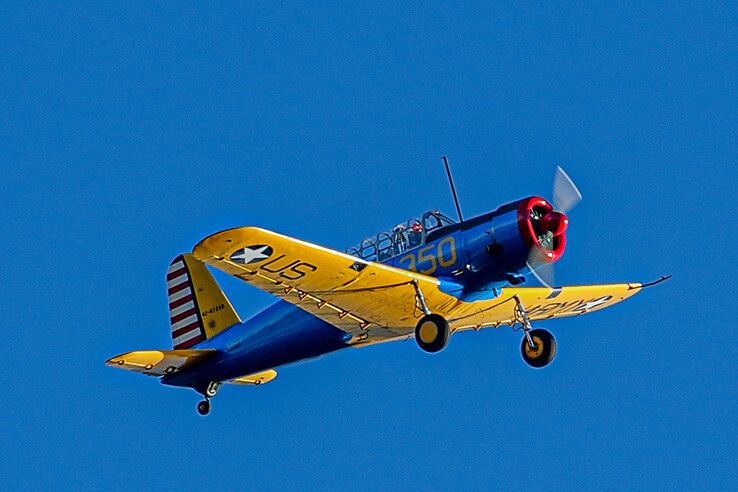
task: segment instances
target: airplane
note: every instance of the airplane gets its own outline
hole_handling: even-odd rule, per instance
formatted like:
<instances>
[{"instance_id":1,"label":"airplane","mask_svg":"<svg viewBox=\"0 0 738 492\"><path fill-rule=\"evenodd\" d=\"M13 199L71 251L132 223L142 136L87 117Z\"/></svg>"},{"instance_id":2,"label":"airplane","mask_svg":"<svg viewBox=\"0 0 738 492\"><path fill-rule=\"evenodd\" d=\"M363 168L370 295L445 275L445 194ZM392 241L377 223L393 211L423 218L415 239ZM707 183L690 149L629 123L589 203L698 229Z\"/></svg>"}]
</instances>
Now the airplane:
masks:
<instances>
[{"instance_id":1,"label":"airplane","mask_svg":"<svg viewBox=\"0 0 738 492\"><path fill-rule=\"evenodd\" d=\"M435 209L342 252L257 227L240 227L217 232L200 241L190 253L181 254L172 261L166 274L173 346L171 350L132 351L108 359L106 365L160 378L162 384L192 388L205 398L196 405L200 416L210 413L212 399L223 384L260 385L275 379L277 368L347 348L358 348L392 341L414 339L424 352L437 353L446 347L452 334L468 330L506 326L522 332L521 349L522 359L533 368L546 367L554 358L558 345L549 330L533 327L531 322L585 314L609 307L669 278L665 275L653 282L554 287L550 274L545 273L564 253L569 220L565 213L581 200L581 193L562 169L557 167L554 182L553 204L541 196L530 196L501 206L492 211L464 221L448 162L443 156L459 218L456 222ZM243 322L206 266L214 267L279 298L278 302ZM541 285L523 286L533 276Z\"/></svg>"}]
</instances>

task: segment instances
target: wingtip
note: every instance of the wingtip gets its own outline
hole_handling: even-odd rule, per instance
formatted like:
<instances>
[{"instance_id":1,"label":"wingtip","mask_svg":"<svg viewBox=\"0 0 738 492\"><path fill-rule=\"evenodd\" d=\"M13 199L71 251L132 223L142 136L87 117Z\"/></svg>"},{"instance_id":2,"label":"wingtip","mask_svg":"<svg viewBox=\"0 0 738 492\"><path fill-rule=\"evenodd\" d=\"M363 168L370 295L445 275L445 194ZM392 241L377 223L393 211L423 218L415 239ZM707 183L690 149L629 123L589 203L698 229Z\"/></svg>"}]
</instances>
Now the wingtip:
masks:
<instances>
[{"instance_id":1,"label":"wingtip","mask_svg":"<svg viewBox=\"0 0 738 492\"><path fill-rule=\"evenodd\" d=\"M263 230L253 226L242 226L225 229L209 235L198 242L192 249L192 255L197 259L204 262L213 257L213 246L217 244L219 250L223 243L230 244L235 240L239 239L238 234L252 230Z\"/></svg>"},{"instance_id":2,"label":"wingtip","mask_svg":"<svg viewBox=\"0 0 738 492\"><path fill-rule=\"evenodd\" d=\"M659 284L668 280L673 276L669 274L667 275L661 275L660 278L654 281L642 284L640 288L644 288L654 286Z\"/></svg>"},{"instance_id":3,"label":"wingtip","mask_svg":"<svg viewBox=\"0 0 738 492\"><path fill-rule=\"evenodd\" d=\"M105 365L109 367L117 367L121 365L122 365L123 361L120 355L118 356L112 357L108 359L105 361Z\"/></svg>"}]
</instances>

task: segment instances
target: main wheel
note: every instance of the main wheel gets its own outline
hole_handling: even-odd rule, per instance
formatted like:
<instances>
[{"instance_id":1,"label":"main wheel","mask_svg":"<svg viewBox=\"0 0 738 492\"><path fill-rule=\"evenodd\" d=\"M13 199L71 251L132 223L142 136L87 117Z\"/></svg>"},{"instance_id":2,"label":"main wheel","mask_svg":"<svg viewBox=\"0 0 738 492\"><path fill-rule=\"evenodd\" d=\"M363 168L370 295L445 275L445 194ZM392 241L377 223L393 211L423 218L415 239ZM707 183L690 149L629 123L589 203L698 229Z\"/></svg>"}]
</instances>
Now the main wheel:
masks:
<instances>
[{"instance_id":1,"label":"main wheel","mask_svg":"<svg viewBox=\"0 0 738 492\"><path fill-rule=\"evenodd\" d=\"M415 335L416 341L422 350L431 353L440 352L447 344L449 339L450 331L449 324L445 318L437 314L430 314L422 317L416 326L415 331Z\"/></svg>"},{"instance_id":2,"label":"main wheel","mask_svg":"<svg viewBox=\"0 0 738 492\"><path fill-rule=\"evenodd\" d=\"M549 364L555 357L557 348L556 341L552 334L548 331L544 329L535 329L530 331L530 336L535 347L531 348L526 336L523 338L521 346L522 358L531 366L537 368L541 368Z\"/></svg>"},{"instance_id":3,"label":"main wheel","mask_svg":"<svg viewBox=\"0 0 738 492\"><path fill-rule=\"evenodd\" d=\"M201 400L197 405L197 410L200 415L204 416L209 414L210 410L210 404L209 400Z\"/></svg>"}]
</instances>

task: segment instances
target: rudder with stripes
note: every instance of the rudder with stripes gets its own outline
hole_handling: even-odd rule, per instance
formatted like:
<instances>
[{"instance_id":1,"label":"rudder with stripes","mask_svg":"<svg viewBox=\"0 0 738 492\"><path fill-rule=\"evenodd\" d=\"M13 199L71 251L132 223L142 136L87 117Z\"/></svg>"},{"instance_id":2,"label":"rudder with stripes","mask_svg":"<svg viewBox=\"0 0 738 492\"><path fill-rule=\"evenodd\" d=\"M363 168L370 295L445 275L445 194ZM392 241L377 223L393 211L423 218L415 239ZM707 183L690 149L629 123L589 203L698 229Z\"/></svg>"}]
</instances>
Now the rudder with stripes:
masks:
<instances>
[{"instance_id":1,"label":"rudder with stripes","mask_svg":"<svg viewBox=\"0 0 738 492\"><path fill-rule=\"evenodd\" d=\"M213 336L227 328L241 321L231 304L203 263L194 258L192 254L187 253L176 257L171 263L166 275L170 315L173 349L187 349Z\"/></svg>"}]
</instances>

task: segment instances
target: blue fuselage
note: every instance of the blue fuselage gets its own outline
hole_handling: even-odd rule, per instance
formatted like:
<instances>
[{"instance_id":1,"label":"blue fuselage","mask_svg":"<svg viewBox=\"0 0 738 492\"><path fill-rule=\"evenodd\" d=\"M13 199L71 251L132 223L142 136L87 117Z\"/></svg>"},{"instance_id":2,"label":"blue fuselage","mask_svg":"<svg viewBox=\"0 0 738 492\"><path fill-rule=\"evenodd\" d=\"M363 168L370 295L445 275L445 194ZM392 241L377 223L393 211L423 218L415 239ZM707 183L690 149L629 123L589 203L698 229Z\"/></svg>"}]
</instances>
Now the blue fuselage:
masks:
<instances>
[{"instance_id":1,"label":"blue fuselage","mask_svg":"<svg viewBox=\"0 0 738 492\"><path fill-rule=\"evenodd\" d=\"M198 387L213 381L223 381L323 355L349 346L351 335L285 301L279 301L245 322L237 324L194 347L198 349L217 349L217 355L204 364L164 377L161 382L172 385ZM496 295L499 289L510 284L510 276L525 274L527 249L518 230L517 202L501 207L495 211L431 233L423 244L408 250L384 262L389 265L421 272L465 286L459 297L469 301L480 296Z\"/></svg>"},{"instance_id":2,"label":"blue fuselage","mask_svg":"<svg viewBox=\"0 0 738 492\"><path fill-rule=\"evenodd\" d=\"M182 386L197 386L212 381L223 381L315 357L346 347L346 343L351 337L345 332L301 309L285 301L279 301L264 310L245 322L234 325L215 336L197 345L196 349L217 349L218 353L213 359L201 365L163 378L162 383Z\"/></svg>"}]
</instances>

